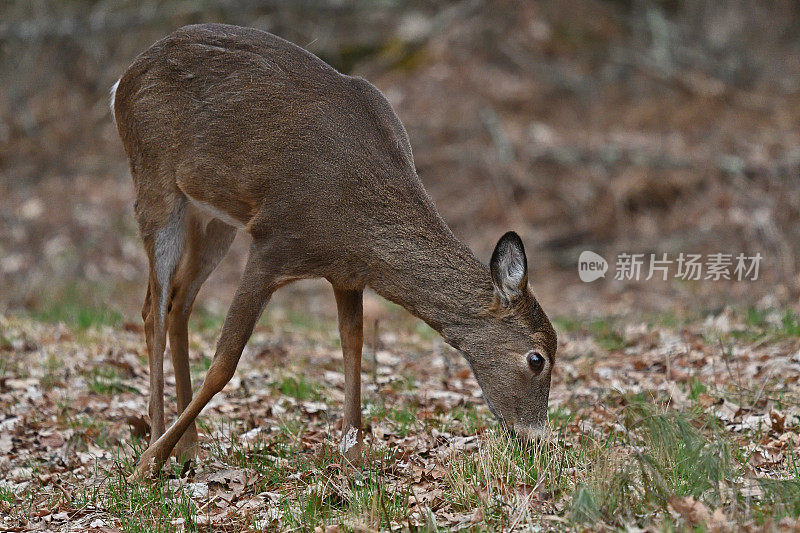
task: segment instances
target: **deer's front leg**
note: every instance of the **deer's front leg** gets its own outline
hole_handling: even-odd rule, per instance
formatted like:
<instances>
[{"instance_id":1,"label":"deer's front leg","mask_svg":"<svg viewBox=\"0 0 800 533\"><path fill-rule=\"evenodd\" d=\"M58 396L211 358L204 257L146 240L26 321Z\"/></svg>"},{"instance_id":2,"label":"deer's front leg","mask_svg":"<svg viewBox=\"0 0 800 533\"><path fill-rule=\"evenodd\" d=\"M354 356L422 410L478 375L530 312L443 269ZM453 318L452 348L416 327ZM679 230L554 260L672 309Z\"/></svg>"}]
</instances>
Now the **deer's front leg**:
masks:
<instances>
[{"instance_id":1,"label":"deer's front leg","mask_svg":"<svg viewBox=\"0 0 800 533\"><path fill-rule=\"evenodd\" d=\"M362 290L346 290L334 289L338 309L339 329L344 362L345 390L344 419L342 427L343 435L340 448L345 459L356 466L361 465L362 453L361 398L361 361L363 338L363 317Z\"/></svg>"}]
</instances>

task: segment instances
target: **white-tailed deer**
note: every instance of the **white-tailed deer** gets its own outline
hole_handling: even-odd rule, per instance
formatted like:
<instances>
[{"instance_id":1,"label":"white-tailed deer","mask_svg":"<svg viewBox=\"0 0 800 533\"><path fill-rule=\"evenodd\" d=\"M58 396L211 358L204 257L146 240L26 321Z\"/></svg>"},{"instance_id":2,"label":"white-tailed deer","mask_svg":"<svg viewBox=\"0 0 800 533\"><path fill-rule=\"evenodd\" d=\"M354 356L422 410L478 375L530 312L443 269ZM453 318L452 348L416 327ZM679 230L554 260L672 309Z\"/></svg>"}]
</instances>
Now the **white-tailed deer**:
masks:
<instances>
[{"instance_id":1,"label":"white-tailed deer","mask_svg":"<svg viewBox=\"0 0 800 533\"><path fill-rule=\"evenodd\" d=\"M527 438L538 434L546 421L550 378L557 344L554 329L529 289L526 257L520 237L510 231L499 240L488 269L452 233L435 208L416 173L407 133L384 96L366 80L341 74L310 53L276 36L258 30L215 24L182 27L138 56L112 90L112 108L131 168L136 197L135 213L151 268L143 312L150 367L151 440L132 477L142 476L159 468L177 445L176 454L191 454L197 442L195 418L232 377L244 347L272 292L300 278L326 278L334 287L345 370L344 453L355 461L361 454L360 372L362 343L362 291L367 286L424 320L467 358L490 408L504 426ZM249 258L229 310L205 381L193 398L188 367L187 321L199 288L226 253L238 228L253 236ZM163 402L163 355L168 334L175 371L179 418L165 433Z\"/></svg>"}]
</instances>

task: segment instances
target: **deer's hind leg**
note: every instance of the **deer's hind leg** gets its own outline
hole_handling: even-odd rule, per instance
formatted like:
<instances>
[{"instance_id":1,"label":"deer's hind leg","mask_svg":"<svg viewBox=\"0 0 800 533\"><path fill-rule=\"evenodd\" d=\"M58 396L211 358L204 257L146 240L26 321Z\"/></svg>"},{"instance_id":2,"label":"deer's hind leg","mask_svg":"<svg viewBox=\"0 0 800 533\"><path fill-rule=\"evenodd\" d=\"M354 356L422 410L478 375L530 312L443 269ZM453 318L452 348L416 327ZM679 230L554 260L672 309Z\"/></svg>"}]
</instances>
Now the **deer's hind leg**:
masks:
<instances>
[{"instance_id":1,"label":"deer's hind leg","mask_svg":"<svg viewBox=\"0 0 800 533\"><path fill-rule=\"evenodd\" d=\"M347 460L356 466L360 466L362 457L361 397L361 361L363 341L363 293L359 290L347 290L333 288L337 304L340 337L344 362L345 388L345 397L344 414L342 427L343 437L340 448L343 455Z\"/></svg>"},{"instance_id":2,"label":"deer's hind leg","mask_svg":"<svg viewBox=\"0 0 800 533\"><path fill-rule=\"evenodd\" d=\"M218 341L214 358L201 387L175 422L158 441L152 443L142 455L136 468L128 480L140 479L160 468L185 431L215 394L219 392L232 377L244 348L262 311L273 291L292 280L282 274L275 257L271 257L270 251L254 243L237 290L230 307Z\"/></svg>"},{"instance_id":3,"label":"deer's hind leg","mask_svg":"<svg viewBox=\"0 0 800 533\"><path fill-rule=\"evenodd\" d=\"M175 374L177 402L177 415L181 414L192 399L192 389L189 364L188 337L188 322L198 290L227 253L235 236L236 229L214 218L206 224L198 214L190 213L187 217L187 232L182 258L173 279L168 308L168 325L170 352ZM180 459L189 459L195 455L198 438L196 426L193 420L176 445L174 454Z\"/></svg>"},{"instance_id":4,"label":"deer's hind leg","mask_svg":"<svg viewBox=\"0 0 800 533\"><path fill-rule=\"evenodd\" d=\"M165 432L163 396L164 397L163 361L167 331L167 310L173 275L182 254L186 234L185 213L186 199L181 195L160 195L157 205L148 200L147 209L139 209L145 202L137 202L136 216L150 265L148 285L143 312L150 373L150 382L149 413L151 421L151 445Z\"/></svg>"}]
</instances>

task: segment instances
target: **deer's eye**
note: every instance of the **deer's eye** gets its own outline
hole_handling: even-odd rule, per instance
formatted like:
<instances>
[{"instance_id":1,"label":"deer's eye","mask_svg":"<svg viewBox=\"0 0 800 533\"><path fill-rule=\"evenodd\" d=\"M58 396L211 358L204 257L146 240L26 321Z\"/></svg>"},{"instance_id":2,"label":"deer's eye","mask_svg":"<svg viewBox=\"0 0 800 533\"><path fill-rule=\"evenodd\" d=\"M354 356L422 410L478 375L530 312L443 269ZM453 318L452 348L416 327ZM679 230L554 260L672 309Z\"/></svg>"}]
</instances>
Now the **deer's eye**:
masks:
<instances>
[{"instance_id":1,"label":"deer's eye","mask_svg":"<svg viewBox=\"0 0 800 533\"><path fill-rule=\"evenodd\" d=\"M544 369L545 360L543 356L540 352L534 350L527 353L527 360L528 364L532 371L536 374L540 373Z\"/></svg>"}]
</instances>

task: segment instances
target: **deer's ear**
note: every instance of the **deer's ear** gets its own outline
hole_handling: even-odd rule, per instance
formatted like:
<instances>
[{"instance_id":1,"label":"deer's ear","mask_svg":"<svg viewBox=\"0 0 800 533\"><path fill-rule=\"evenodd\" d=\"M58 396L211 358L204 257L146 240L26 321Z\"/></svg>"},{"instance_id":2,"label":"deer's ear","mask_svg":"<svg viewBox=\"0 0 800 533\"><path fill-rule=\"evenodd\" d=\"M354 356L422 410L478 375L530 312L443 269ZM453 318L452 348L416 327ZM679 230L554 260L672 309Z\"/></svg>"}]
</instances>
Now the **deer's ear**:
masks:
<instances>
[{"instance_id":1,"label":"deer's ear","mask_svg":"<svg viewBox=\"0 0 800 533\"><path fill-rule=\"evenodd\" d=\"M490 270L496 294L504 306L508 306L515 300L524 294L527 288L528 276L527 261L522 241L516 232L508 232L500 238L492 255L490 263Z\"/></svg>"}]
</instances>

